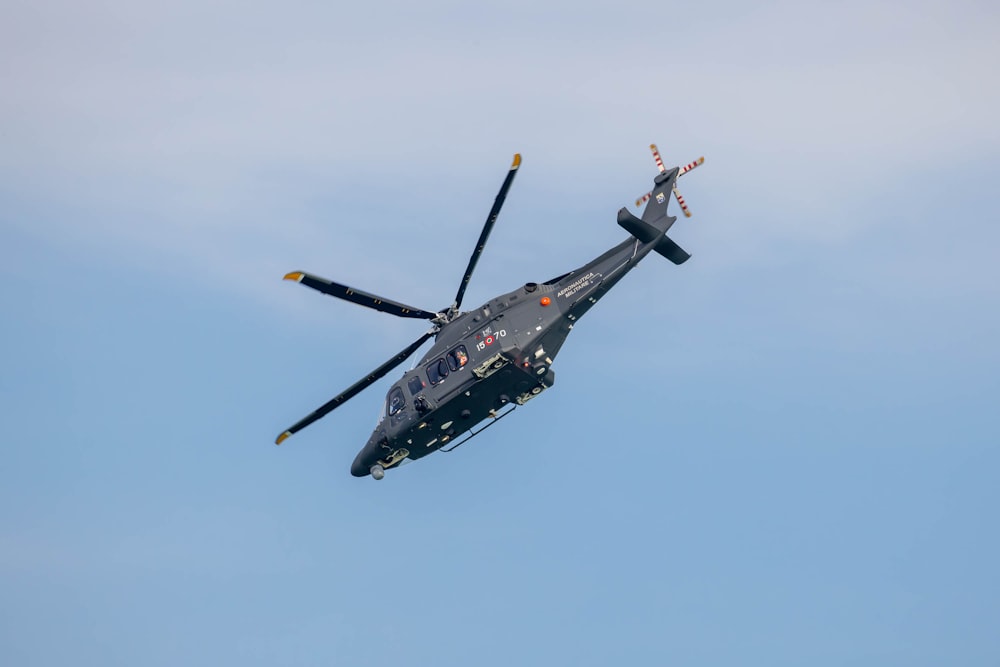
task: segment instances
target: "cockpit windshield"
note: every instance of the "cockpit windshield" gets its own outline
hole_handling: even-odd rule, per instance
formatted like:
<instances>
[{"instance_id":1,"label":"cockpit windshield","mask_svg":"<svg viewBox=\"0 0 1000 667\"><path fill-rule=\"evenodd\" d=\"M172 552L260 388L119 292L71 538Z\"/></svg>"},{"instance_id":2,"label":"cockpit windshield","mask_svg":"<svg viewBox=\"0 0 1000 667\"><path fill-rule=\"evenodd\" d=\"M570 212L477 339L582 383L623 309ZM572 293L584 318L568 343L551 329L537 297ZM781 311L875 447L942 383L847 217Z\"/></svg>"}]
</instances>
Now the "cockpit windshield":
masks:
<instances>
[{"instance_id":1,"label":"cockpit windshield","mask_svg":"<svg viewBox=\"0 0 1000 667\"><path fill-rule=\"evenodd\" d=\"M394 415L401 411L405 406L405 400L402 388L397 386L391 390L387 398L387 414L390 416Z\"/></svg>"}]
</instances>

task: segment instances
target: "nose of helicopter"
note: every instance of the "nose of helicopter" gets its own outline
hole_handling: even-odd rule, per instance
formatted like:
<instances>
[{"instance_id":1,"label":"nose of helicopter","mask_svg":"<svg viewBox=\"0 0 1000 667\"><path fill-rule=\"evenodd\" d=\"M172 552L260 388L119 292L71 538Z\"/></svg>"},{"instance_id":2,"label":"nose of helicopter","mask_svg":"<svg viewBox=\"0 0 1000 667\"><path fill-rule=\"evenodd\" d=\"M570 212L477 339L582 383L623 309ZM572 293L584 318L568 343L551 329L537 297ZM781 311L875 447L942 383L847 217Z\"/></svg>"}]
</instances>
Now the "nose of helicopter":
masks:
<instances>
[{"instance_id":1,"label":"nose of helicopter","mask_svg":"<svg viewBox=\"0 0 1000 667\"><path fill-rule=\"evenodd\" d=\"M385 431L378 427L364 446L358 453L351 466L351 474L356 477L364 477L370 475L371 471L371 467L377 463L380 456L379 451L385 451L380 449L379 444L385 437Z\"/></svg>"},{"instance_id":2,"label":"nose of helicopter","mask_svg":"<svg viewBox=\"0 0 1000 667\"><path fill-rule=\"evenodd\" d=\"M356 477L364 477L370 475L370 466L366 465L363 460L363 451L355 459L351 467L351 474Z\"/></svg>"}]
</instances>

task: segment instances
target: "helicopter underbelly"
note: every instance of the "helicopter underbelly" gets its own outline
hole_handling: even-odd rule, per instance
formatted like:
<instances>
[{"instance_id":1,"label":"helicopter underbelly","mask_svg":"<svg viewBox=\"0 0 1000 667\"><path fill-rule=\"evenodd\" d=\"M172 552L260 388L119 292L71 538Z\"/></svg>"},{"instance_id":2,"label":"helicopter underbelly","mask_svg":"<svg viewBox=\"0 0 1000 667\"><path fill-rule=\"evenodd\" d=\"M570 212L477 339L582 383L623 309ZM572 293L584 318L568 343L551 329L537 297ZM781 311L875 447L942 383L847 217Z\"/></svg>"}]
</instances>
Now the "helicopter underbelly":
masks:
<instances>
[{"instance_id":1,"label":"helicopter underbelly","mask_svg":"<svg viewBox=\"0 0 1000 667\"><path fill-rule=\"evenodd\" d=\"M497 359L494 363L504 362L502 366L488 375L469 384L440 404L437 409L427 413L421 421L395 438L396 447L406 447L410 452L409 459L417 459L444 447L481 422L494 417L498 411L511 402L522 404L546 388L540 376L533 374L533 368L515 365L506 359Z\"/></svg>"},{"instance_id":2,"label":"helicopter underbelly","mask_svg":"<svg viewBox=\"0 0 1000 667\"><path fill-rule=\"evenodd\" d=\"M397 432L377 450L366 450L356 461L352 469L364 475L372 465L379 464L386 468L396 465L406 460L416 460L447 446L482 422L496 418L503 408L512 403L522 405L554 383L554 373L547 367L513 363L513 356L506 352L493 357L469 375L474 379L463 384L452 393L443 397L435 407Z\"/></svg>"}]
</instances>

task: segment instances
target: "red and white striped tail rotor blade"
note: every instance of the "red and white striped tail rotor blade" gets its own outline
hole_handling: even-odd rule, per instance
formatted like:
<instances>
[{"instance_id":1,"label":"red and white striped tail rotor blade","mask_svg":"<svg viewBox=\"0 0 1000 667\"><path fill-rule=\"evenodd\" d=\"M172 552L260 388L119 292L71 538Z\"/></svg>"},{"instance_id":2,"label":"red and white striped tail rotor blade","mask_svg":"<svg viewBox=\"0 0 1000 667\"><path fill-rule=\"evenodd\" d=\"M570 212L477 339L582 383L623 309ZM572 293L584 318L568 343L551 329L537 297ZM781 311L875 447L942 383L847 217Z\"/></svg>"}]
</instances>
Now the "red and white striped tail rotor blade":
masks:
<instances>
[{"instance_id":1,"label":"red and white striped tail rotor blade","mask_svg":"<svg viewBox=\"0 0 1000 667\"><path fill-rule=\"evenodd\" d=\"M672 190L673 194L677 200L680 207L686 217L692 217L692 214L679 190L674 186ZM661 173L666 173L667 169L663 161L656 144L650 144L650 149L656 162L658 168ZM696 168L704 163L705 157L699 157L698 159L678 169L678 177ZM653 192L649 192L637 199L635 203L637 207L641 206L650 200Z\"/></svg>"},{"instance_id":2,"label":"red and white striped tail rotor blade","mask_svg":"<svg viewBox=\"0 0 1000 667\"><path fill-rule=\"evenodd\" d=\"M663 173L667 171L659 152L656 144L650 144L650 149L652 153L660 172Z\"/></svg>"},{"instance_id":3,"label":"red and white striped tail rotor blade","mask_svg":"<svg viewBox=\"0 0 1000 667\"><path fill-rule=\"evenodd\" d=\"M686 217L691 217L692 214L687 206L683 197L679 191L675 186L672 191L678 202Z\"/></svg>"},{"instance_id":4,"label":"red and white striped tail rotor blade","mask_svg":"<svg viewBox=\"0 0 1000 667\"><path fill-rule=\"evenodd\" d=\"M704 163L705 157L699 157L698 159L680 168L678 175L679 176L683 175L688 172L694 169Z\"/></svg>"}]
</instances>

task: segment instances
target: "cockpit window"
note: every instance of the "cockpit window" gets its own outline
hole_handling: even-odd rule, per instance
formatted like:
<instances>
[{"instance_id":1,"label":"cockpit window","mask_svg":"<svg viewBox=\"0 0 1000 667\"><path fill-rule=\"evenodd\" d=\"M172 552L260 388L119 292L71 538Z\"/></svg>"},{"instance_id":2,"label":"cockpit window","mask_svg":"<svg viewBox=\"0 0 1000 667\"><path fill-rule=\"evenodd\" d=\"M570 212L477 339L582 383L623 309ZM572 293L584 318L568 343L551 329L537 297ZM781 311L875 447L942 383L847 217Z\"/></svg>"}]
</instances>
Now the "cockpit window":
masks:
<instances>
[{"instance_id":1,"label":"cockpit window","mask_svg":"<svg viewBox=\"0 0 1000 667\"><path fill-rule=\"evenodd\" d=\"M425 384L421 378L417 375L413 375L408 382L407 385L410 392L411 396L415 396L424 388Z\"/></svg>"},{"instance_id":2,"label":"cockpit window","mask_svg":"<svg viewBox=\"0 0 1000 667\"><path fill-rule=\"evenodd\" d=\"M464 366L468 361L468 355L464 345L460 345L450 351L446 356L447 362L450 370L455 371Z\"/></svg>"},{"instance_id":3,"label":"cockpit window","mask_svg":"<svg viewBox=\"0 0 1000 667\"><path fill-rule=\"evenodd\" d=\"M387 401L387 413L391 416L396 414L402 410L405 406L405 399L401 387L395 387L390 392Z\"/></svg>"},{"instance_id":4,"label":"cockpit window","mask_svg":"<svg viewBox=\"0 0 1000 667\"><path fill-rule=\"evenodd\" d=\"M449 368L444 358L443 357L436 360L427 366L426 369L428 379L433 386L444 380L449 373Z\"/></svg>"}]
</instances>

